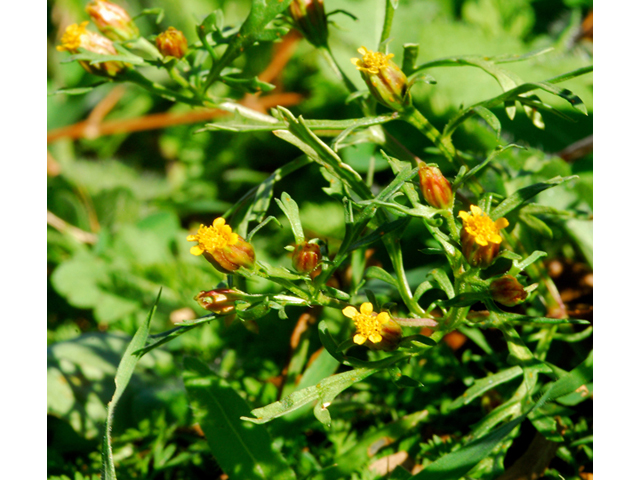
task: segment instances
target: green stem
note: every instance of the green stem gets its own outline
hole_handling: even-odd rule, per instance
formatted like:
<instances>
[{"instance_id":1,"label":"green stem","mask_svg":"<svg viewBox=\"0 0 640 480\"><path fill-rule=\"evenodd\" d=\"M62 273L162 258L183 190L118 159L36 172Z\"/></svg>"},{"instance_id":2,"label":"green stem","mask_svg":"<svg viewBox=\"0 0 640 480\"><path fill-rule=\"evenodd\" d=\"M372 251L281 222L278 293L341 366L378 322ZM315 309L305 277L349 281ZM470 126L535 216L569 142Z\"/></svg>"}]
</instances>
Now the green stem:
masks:
<instances>
[{"instance_id":1,"label":"green stem","mask_svg":"<svg viewBox=\"0 0 640 480\"><path fill-rule=\"evenodd\" d=\"M398 279L399 293L405 304L411 312L420 316L424 316L425 312L415 299L413 297L404 268L402 253L399 247L399 239L390 238L386 235L382 237L383 243L386 248Z\"/></svg>"},{"instance_id":2,"label":"green stem","mask_svg":"<svg viewBox=\"0 0 640 480\"><path fill-rule=\"evenodd\" d=\"M391 0L386 0L385 15L384 22L379 44L378 51L382 51L384 46L385 41L389 38L391 30L395 9Z\"/></svg>"},{"instance_id":3,"label":"green stem","mask_svg":"<svg viewBox=\"0 0 640 480\"><path fill-rule=\"evenodd\" d=\"M452 163L456 163L456 151L452 144L449 140L443 141L442 135L440 133L416 108L410 106L410 108L402 112L401 119L412 125L422 133L438 147L445 157Z\"/></svg>"},{"instance_id":4,"label":"green stem","mask_svg":"<svg viewBox=\"0 0 640 480\"><path fill-rule=\"evenodd\" d=\"M159 83L150 81L135 70L128 70L122 73L123 78L138 85L154 94L161 96L161 97L195 106L201 106L204 104L199 99L192 97L188 97L165 87Z\"/></svg>"}]
</instances>

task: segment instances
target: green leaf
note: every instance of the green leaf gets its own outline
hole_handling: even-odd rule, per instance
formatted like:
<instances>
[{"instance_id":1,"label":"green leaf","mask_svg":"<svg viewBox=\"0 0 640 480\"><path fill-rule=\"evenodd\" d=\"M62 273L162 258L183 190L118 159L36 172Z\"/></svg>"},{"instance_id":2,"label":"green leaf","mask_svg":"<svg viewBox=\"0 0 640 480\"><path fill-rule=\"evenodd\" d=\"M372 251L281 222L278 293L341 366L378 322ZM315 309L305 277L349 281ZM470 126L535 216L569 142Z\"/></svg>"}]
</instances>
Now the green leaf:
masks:
<instances>
[{"instance_id":1,"label":"green leaf","mask_svg":"<svg viewBox=\"0 0 640 480\"><path fill-rule=\"evenodd\" d=\"M449 299L453 299L455 297L455 293L454 288L446 272L443 269L437 268L431 271L430 274L443 291L444 291Z\"/></svg>"},{"instance_id":2,"label":"green leaf","mask_svg":"<svg viewBox=\"0 0 640 480\"><path fill-rule=\"evenodd\" d=\"M61 88L52 93L48 94L51 95L65 94L68 95L81 95L87 93L95 88L109 82L105 81L102 81L85 87L67 88Z\"/></svg>"},{"instance_id":3,"label":"green leaf","mask_svg":"<svg viewBox=\"0 0 640 480\"><path fill-rule=\"evenodd\" d=\"M519 219L531 229L540 235L548 239L553 239L553 233L550 227L543 221L537 217L520 212Z\"/></svg>"},{"instance_id":4,"label":"green leaf","mask_svg":"<svg viewBox=\"0 0 640 480\"><path fill-rule=\"evenodd\" d=\"M398 284L396 279L389 273L381 268L376 266L372 266L366 269L365 277L369 279L377 279L387 283L398 289Z\"/></svg>"},{"instance_id":5,"label":"green leaf","mask_svg":"<svg viewBox=\"0 0 640 480\"><path fill-rule=\"evenodd\" d=\"M245 480L269 480L274 479L283 480L296 479L295 475L280 453L274 449L271 439L265 427L241 421L242 416L249 414L249 407L241 396L225 381L208 368L204 363L193 357L184 357L184 381L196 419L204 431L208 444L215 459L230 479Z\"/></svg>"},{"instance_id":6,"label":"green leaf","mask_svg":"<svg viewBox=\"0 0 640 480\"><path fill-rule=\"evenodd\" d=\"M294 392L281 400L268 405L251 411L255 418L245 416L241 419L257 424L262 424L295 410L313 401L317 402L314 412L321 422L328 426L330 419L327 409L337 395L352 385L366 378L377 371L377 369L364 367L355 369L328 377L317 384Z\"/></svg>"},{"instance_id":7,"label":"green leaf","mask_svg":"<svg viewBox=\"0 0 640 480\"><path fill-rule=\"evenodd\" d=\"M298 205L286 192L283 192L281 196L281 200L275 199L278 205L286 215L289 221L295 238L296 244L301 244L305 242L305 237L300 219Z\"/></svg>"},{"instance_id":8,"label":"green leaf","mask_svg":"<svg viewBox=\"0 0 640 480\"><path fill-rule=\"evenodd\" d=\"M393 443L415 429L428 417L428 410L422 410L403 417L396 421L374 430L361 438L356 445L332 460L333 465L312 477L315 480L336 480L342 478L349 478L350 474L360 471L365 467L377 450L375 446L380 445L386 446Z\"/></svg>"},{"instance_id":9,"label":"green leaf","mask_svg":"<svg viewBox=\"0 0 640 480\"><path fill-rule=\"evenodd\" d=\"M115 464L114 463L111 438L112 425L115 408L132 376L136 365L140 357L134 353L144 347L150 330L150 324L160 299L161 291L160 289L154 305L143 324L139 327L127 348L121 360L116 373L115 380L116 389L111 400L107 406L107 417L105 425L105 434L103 439L102 452L102 463L103 477L107 480L116 480Z\"/></svg>"},{"instance_id":10,"label":"green leaf","mask_svg":"<svg viewBox=\"0 0 640 480\"><path fill-rule=\"evenodd\" d=\"M370 245L381 239L384 235L391 235L397 238L398 236L396 232L402 233L410 221L410 218L406 217L386 223L380 226L371 233L350 245L347 251L350 252Z\"/></svg>"},{"instance_id":11,"label":"green leaf","mask_svg":"<svg viewBox=\"0 0 640 480\"><path fill-rule=\"evenodd\" d=\"M223 69L227 66L244 51L255 43L264 32L268 24L273 20L288 7L291 0L253 0L251 9L247 17L240 28L237 34L232 36L230 41L222 56L214 65L207 79L206 86L210 86L213 82L218 79Z\"/></svg>"},{"instance_id":12,"label":"green leaf","mask_svg":"<svg viewBox=\"0 0 640 480\"><path fill-rule=\"evenodd\" d=\"M490 215L494 221L523 205L525 202L539 193L550 188L561 184L567 181L579 177L575 176L562 177L558 176L543 182L534 184L523 188L511 195L504 200L494 209L492 211Z\"/></svg>"},{"instance_id":13,"label":"green leaf","mask_svg":"<svg viewBox=\"0 0 640 480\"><path fill-rule=\"evenodd\" d=\"M487 391L492 389L501 384L509 381L522 375L524 370L519 366L515 366L475 381L473 386L469 388L459 397L450 404L447 409L449 412L458 408L464 405L468 405L473 400Z\"/></svg>"},{"instance_id":14,"label":"green leaf","mask_svg":"<svg viewBox=\"0 0 640 480\"><path fill-rule=\"evenodd\" d=\"M482 106L477 106L473 108L474 112L479 115L482 119L486 121L489 126L496 132L496 136L500 138L501 130L501 124L497 116L492 112L488 109Z\"/></svg>"}]
</instances>

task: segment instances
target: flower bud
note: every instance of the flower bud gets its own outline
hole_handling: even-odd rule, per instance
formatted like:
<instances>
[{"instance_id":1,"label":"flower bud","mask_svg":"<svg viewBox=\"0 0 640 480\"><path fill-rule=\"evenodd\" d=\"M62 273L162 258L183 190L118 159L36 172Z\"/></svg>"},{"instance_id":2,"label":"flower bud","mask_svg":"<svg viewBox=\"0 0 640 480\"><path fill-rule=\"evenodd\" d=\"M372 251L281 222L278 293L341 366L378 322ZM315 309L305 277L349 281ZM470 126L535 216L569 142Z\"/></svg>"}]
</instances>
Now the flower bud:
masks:
<instances>
[{"instance_id":1,"label":"flower bud","mask_svg":"<svg viewBox=\"0 0 640 480\"><path fill-rule=\"evenodd\" d=\"M198 245L191 247L190 253L197 256L201 255L218 270L227 274L232 273L242 267L249 269L253 269L255 262L255 253L251 244L247 242L237 234L232 232L231 227L225 224L225 219L221 217L214 219L212 226L208 227L201 225L196 235L188 235L187 241L197 241Z\"/></svg>"},{"instance_id":2,"label":"flower bud","mask_svg":"<svg viewBox=\"0 0 640 480\"><path fill-rule=\"evenodd\" d=\"M401 111L412 105L410 94L408 93L407 78L400 68L390 59L395 55L370 51L363 46L357 50L363 57L362 59L352 58L351 61L361 73L363 79L367 85L371 93L379 103L395 111Z\"/></svg>"},{"instance_id":3,"label":"flower bud","mask_svg":"<svg viewBox=\"0 0 640 480\"><path fill-rule=\"evenodd\" d=\"M211 312L221 315L226 315L233 312L235 309L235 301L241 299L241 297L236 291L229 289L217 289L215 290L199 292L194 298L201 307Z\"/></svg>"},{"instance_id":4,"label":"flower bud","mask_svg":"<svg viewBox=\"0 0 640 480\"><path fill-rule=\"evenodd\" d=\"M86 29L89 22L85 21L79 25L73 24L67 27L61 39L62 44L56 47L58 51L68 51L75 54L80 52L80 48L84 49L91 52L103 55L116 55L117 51L109 39L99 34ZM114 76L123 70L128 66L125 63L117 61L108 61L95 64L91 64L87 61L81 59L79 63L85 70L92 74L106 76Z\"/></svg>"},{"instance_id":5,"label":"flower bud","mask_svg":"<svg viewBox=\"0 0 640 480\"><path fill-rule=\"evenodd\" d=\"M117 5L106 0L91 0L87 5L86 10L97 27L105 36L115 41L125 41L134 39L139 37L139 29L124 8Z\"/></svg>"},{"instance_id":6,"label":"flower bud","mask_svg":"<svg viewBox=\"0 0 640 480\"><path fill-rule=\"evenodd\" d=\"M396 349L402 337L402 329L400 325L392 319L386 311L379 314L373 311L373 304L366 302L361 305L359 313L353 306L348 306L342 310L343 314L354 321L356 328L356 333L353 338L354 343L361 345L365 344L370 349L390 351Z\"/></svg>"},{"instance_id":7,"label":"flower bud","mask_svg":"<svg viewBox=\"0 0 640 480\"><path fill-rule=\"evenodd\" d=\"M527 297L528 295L523 286L518 281L516 278L510 275L505 275L492 281L490 285L490 290L493 300L505 306L511 307L523 302Z\"/></svg>"},{"instance_id":8,"label":"flower bud","mask_svg":"<svg viewBox=\"0 0 640 480\"><path fill-rule=\"evenodd\" d=\"M318 244L307 242L296 245L293 255L292 261L294 269L301 273L309 273L316 269L321 259L321 252L320 247Z\"/></svg>"},{"instance_id":9,"label":"flower bud","mask_svg":"<svg viewBox=\"0 0 640 480\"><path fill-rule=\"evenodd\" d=\"M419 172L420 186L423 195L427 203L434 208L443 209L450 209L453 205L453 193L449 181L443 176L441 171L436 167L428 167L425 163L420 162Z\"/></svg>"},{"instance_id":10,"label":"flower bud","mask_svg":"<svg viewBox=\"0 0 640 480\"><path fill-rule=\"evenodd\" d=\"M294 0L290 3L289 10L290 14L294 21L296 26L309 42L316 47L326 46L328 37L327 18L325 13L323 0Z\"/></svg>"},{"instance_id":11,"label":"flower bud","mask_svg":"<svg viewBox=\"0 0 640 480\"><path fill-rule=\"evenodd\" d=\"M185 56L188 47L188 43L186 38L182 32L170 26L166 31L157 36L155 42L158 49L164 57L170 56L179 59Z\"/></svg>"},{"instance_id":12,"label":"flower bud","mask_svg":"<svg viewBox=\"0 0 640 480\"><path fill-rule=\"evenodd\" d=\"M461 229L460 238L462 248L462 252L469 264L473 267L487 268L493 261L497 255L502 241L499 231L509 225L508 221L504 218L500 218L494 222L488 215L475 205L471 205L471 214L460 210L459 215L463 221L463 228Z\"/></svg>"}]
</instances>

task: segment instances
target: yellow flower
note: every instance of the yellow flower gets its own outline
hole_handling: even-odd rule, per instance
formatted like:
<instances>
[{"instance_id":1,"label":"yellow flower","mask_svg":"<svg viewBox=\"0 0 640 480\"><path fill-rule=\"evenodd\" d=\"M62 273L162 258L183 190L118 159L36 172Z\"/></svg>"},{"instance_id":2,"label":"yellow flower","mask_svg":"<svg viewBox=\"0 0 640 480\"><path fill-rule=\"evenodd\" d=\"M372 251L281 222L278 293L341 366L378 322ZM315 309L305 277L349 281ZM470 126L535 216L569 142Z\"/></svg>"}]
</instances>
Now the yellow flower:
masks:
<instances>
[{"instance_id":1,"label":"yellow flower","mask_svg":"<svg viewBox=\"0 0 640 480\"><path fill-rule=\"evenodd\" d=\"M196 235L189 235L186 240L199 242L196 246L191 247L190 253L197 256L203 255L205 259L221 272L229 274L243 267L250 269L254 267L255 257L254 247L237 234L232 232L231 226L225 224L225 219L221 217L215 219L212 225L208 227L201 225Z\"/></svg>"},{"instance_id":2,"label":"yellow flower","mask_svg":"<svg viewBox=\"0 0 640 480\"><path fill-rule=\"evenodd\" d=\"M364 57L361 59L355 58L351 58L351 62L356 66L358 70L367 72L374 75L378 74L383 69L389 67L389 60L394 57L394 54L388 54L386 55L380 52L374 52L367 49L367 48L363 46L358 49L358 52Z\"/></svg>"},{"instance_id":3,"label":"yellow flower","mask_svg":"<svg viewBox=\"0 0 640 480\"><path fill-rule=\"evenodd\" d=\"M463 254L471 266L476 267L486 268L491 264L498 253L502 240L499 231L509 225L508 221L504 218L500 218L494 222L488 215L475 205L470 205L471 213L460 211L458 215L463 221L463 226L460 237Z\"/></svg>"},{"instance_id":4,"label":"yellow flower","mask_svg":"<svg viewBox=\"0 0 640 480\"><path fill-rule=\"evenodd\" d=\"M499 244L503 241L498 231L510 225L505 218L500 218L494 222L490 217L477 206L471 205L471 213L460 211L458 216L463 219L463 225L466 232L471 235L476 243L481 246L486 246L490 243Z\"/></svg>"},{"instance_id":5,"label":"yellow flower","mask_svg":"<svg viewBox=\"0 0 640 480\"><path fill-rule=\"evenodd\" d=\"M79 24L81 25L75 24L69 25L66 29L61 40L62 44L55 47L59 51L64 51L66 50L75 53L77 53L78 48L82 46L83 42L83 36L87 36L86 26L90 22L86 21Z\"/></svg>"},{"instance_id":6,"label":"yellow flower","mask_svg":"<svg viewBox=\"0 0 640 480\"><path fill-rule=\"evenodd\" d=\"M197 241L199 245L191 246L190 253L197 256L201 255L206 252L213 254L215 250L219 250L237 243L239 238L238 234L232 232L231 226L225 224L225 218L219 217L214 220L212 226L208 227L201 225L196 235L189 235L187 238L188 241Z\"/></svg>"},{"instance_id":7,"label":"yellow flower","mask_svg":"<svg viewBox=\"0 0 640 480\"><path fill-rule=\"evenodd\" d=\"M86 29L89 22L85 21L80 24L73 24L67 27L61 39L61 44L56 47L58 51L68 51L74 54L79 53L79 49L82 48L88 51L102 55L116 55L117 52L111 40L95 32ZM78 63L91 74L113 76L125 69L128 65L118 61L110 61L93 64L82 60Z\"/></svg>"},{"instance_id":8,"label":"yellow flower","mask_svg":"<svg viewBox=\"0 0 640 480\"><path fill-rule=\"evenodd\" d=\"M356 333L353 338L354 343L361 345L368 340L375 345L383 340L382 331L383 325L387 324L390 320L389 314L385 312L378 314L373 311L373 304L366 302L361 305L359 313L353 306L348 306L342 310L343 314L354 321L356 325Z\"/></svg>"},{"instance_id":9,"label":"yellow flower","mask_svg":"<svg viewBox=\"0 0 640 480\"><path fill-rule=\"evenodd\" d=\"M370 51L364 46L357 50L363 57L362 59L352 58L351 61L359 71L372 96L381 104L395 111L402 111L410 107L412 102L408 90L407 78L403 71L391 59L394 55Z\"/></svg>"}]
</instances>

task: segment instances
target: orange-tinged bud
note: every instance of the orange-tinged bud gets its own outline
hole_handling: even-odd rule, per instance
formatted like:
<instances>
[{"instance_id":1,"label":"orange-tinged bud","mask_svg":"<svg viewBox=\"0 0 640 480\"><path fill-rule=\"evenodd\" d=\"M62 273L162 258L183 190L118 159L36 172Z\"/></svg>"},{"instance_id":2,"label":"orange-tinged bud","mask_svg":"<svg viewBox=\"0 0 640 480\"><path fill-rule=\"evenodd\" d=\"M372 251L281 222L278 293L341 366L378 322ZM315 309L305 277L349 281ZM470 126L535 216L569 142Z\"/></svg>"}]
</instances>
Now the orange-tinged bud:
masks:
<instances>
[{"instance_id":1,"label":"orange-tinged bud","mask_svg":"<svg viewBox=\"0 0 640 480\"><path fill-rule=\"evenodd\" d=\"M309 273L316 269L321 259L321 253L320 246L317 244L309 242L304 242L304 243L296 245L293 255L292 262L294 269L301 273Z\"/></svg>"},{"instance_id":2,"label":"orange-tinged bud","mask_svg":"<svg viewBox=\"0 0 640 480\"><path fill-rule=\"evenodd\" d=\"M213 224L209 227L201 225L196 235L189 235L186 240L199 242L191 248L189 252L196 256L201 255L218 270L228 274L237 270L242 267L249 269L253 269L255 262L255 253L251 244L247 242L237 234L232 232L231 226L225 224L225 219L221 217L214 219Z\"/></svg>"},{"instance_id":3,"label":"orange-tinged bud","mask_svg":"<svg viewBox=\"0 0 640 480\"><path fill-rule=\"evenodd\" d=\"M117 5L106 0L91 0L87 5L86 10L97 27L103 34L112 40L117 41L125 41L134 39L139 37L139 30L125 9Z\"/></svg>"},{"instance_id":4,"label":"orange-tinged bud","mask_svg":"<svg viewBox=\"0 0 640 480\"><path fill-rule=\"evenodd\" d=\"M371 93L379 103L395 111L401 111L412 105L410 94L408 92L407 78L400 68L390 59L395 55L370 51L363 46L357 50L363 57L362 59L352 58L351 61L361 73L363 79L367 85Z\"/></svg>"},{"instance_id":5,"label":"orange-tinged bud","mask_svg":"<svg viewBox=\"0 0 640 480\"><path fill-rule=\"evenodd\" d=\"M453 205L453 193L449 181L443 176L441 171L436 167L431 167L421 162L419 170L420 187L423 195L427 203L434 208L443 209L450 209Z\"/></svg>"},{"instance_id":6,"label":"orange-tinged bud","mask_svg":"<svg viewBox=\"0 0 640 480\"><path fill-rule=\"evenodd\" d=\"M528 295L526 291L516 278L510 275L505 275L492 281L490 285L490 291L493 299L500 304L511 307L523 302L527 297Z\"/></svg>"},{"instance_id":7,"label":"orange-tinged bud","mask_svg":"<svg viewBox=\"0 0 640 480\"><path fill-rule=\"evenodd\" d=\"M211 312L221 315L226 315L233 312L235 309L235 301L243 298L236 291L229 289L217 289L215 290L199 292L194 298L201 307Z\"/></svg>"},{"instance_id":8,"label":"orange-tinged bud","mask_svg":"<svg viewBox=\"0 0 640 480\"><path fill-rule=\"evenodd\" d=\"M289 11L294 21L296 26L310 43L317 47L326 46L328 37L327 18L325 13L323 0L293 0L289 7Z\"/></svg>"},{"instance_id":9,"label":"orange-tinged bud","mask_svg":"<svg viewBox=\"0 0 640 480\"><path fill-rule=\"evenodd\" d=\"M476 205L470 205L471 213L462 211L458 212L463 221L463 227L460 234L460 240L462 248L462 252L470 265L474 267L486 268L491 265L498 253L502 240L499 231L509 225L508 221L504 217L494 221Z\"/></svg>"},{"instance_id":10,"label":"orange-tinged bud","mask_svg":"<svg viewBox=\"0 0 640 480\"><path fill-rule=\"evenodd\" d=\"M178 59L182 58L186 54L188 47L188 43L186 38L182 32L170 26L166 31L157 36L155 42L158 49L164 57L170 56Z\"/></svg>"},{"instance_id":11,"label":"orange-tinged bud","mask_svg":"<svg viewBox=\"0 0 640 480\"><path fill-rule=\"evenodd\" d=\"M89 22L85 21L79 25L73 24L67 27L61 39L61 45L56 47L58 51L68 51L71 53L79 53L81 48L91 52L103 55L116 55L117 51L109 39L97 33L91 31L86 28ZM90 73L98 75L114 76L126 68L126 64L118 61L109 61L95 64L91 64L87 61L78 61L82 67Z\"/></svg>"}]
</instances>

